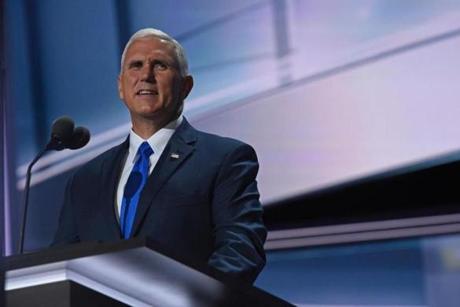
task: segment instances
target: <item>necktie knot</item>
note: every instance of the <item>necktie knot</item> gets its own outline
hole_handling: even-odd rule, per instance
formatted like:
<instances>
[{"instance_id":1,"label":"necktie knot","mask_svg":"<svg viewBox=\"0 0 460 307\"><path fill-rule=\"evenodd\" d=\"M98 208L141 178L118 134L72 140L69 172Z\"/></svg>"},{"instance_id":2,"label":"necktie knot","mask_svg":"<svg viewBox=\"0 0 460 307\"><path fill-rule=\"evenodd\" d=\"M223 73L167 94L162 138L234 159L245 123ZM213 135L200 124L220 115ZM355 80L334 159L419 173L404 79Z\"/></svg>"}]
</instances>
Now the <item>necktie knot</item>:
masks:
<instances>
[{"instance_id":1,"label":"necktie knot","mask_svg":"<svg viewBox=\"0 0 460 307\"><path fill-rule=\"evenodd\" d=\"M148 142L143 142L139 148L138 151L139 154L146 158L150 157L150 156L153 152L153 151Z\"/></svg>"}]
</instances>

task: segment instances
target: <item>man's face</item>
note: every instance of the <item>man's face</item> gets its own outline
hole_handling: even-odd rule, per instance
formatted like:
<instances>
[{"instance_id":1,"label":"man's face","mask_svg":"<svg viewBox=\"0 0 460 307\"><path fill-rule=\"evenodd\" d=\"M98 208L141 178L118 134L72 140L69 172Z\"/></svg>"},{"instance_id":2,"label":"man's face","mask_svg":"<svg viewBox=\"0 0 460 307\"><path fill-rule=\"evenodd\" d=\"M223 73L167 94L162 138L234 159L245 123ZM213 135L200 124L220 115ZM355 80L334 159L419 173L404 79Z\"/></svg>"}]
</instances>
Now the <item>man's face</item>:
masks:
<instances>
[{"instance_id":1,"label":"man's face","mask_svg":"<svg viewBox=\"0 0 460 307\"><path fill-rule=\"evenodd\" d=\"M129 110L133 124L145 119L154 120L157 124L164 125L178 116L178 113L182 106L183 101L190 91L193 85L193 81L190 76L182 77L180 73L178 60L173 46L170 42L154 37L146 37L135 40L127 50L121 72L118 78L118 85L119 95Z\"/></svg>"}]
</instances>

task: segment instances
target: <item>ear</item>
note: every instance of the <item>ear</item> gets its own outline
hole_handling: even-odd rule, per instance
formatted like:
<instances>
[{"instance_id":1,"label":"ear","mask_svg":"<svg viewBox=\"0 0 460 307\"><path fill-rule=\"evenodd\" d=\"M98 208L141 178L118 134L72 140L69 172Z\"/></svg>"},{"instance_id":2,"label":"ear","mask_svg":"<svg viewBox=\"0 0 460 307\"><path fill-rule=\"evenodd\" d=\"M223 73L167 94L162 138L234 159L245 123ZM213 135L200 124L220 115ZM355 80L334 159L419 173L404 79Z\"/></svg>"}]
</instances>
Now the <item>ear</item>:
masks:
<instances>
[{"instance_id":1,"label":"ear","mask_svg":"<svg viewBox=\"0 0 460 307\"><path fill-rule=\"evenodd\" d=\"M183 80L183 85L181 95L182 100L183 100L188 96L192 89L194 84L193 77L190 75L186 76L185 76Z\"/></svg>"},{"instance_id":2,"label":"ear","mask_svg":"<svg viewBox=\"0 0 460 307\"><path fill-rule=\"evenodd\" d=\"M118 88L119 98L124 101L124 97L121 81L121 72L118 76L117 80Z\"/></svg>"}]
</instances>

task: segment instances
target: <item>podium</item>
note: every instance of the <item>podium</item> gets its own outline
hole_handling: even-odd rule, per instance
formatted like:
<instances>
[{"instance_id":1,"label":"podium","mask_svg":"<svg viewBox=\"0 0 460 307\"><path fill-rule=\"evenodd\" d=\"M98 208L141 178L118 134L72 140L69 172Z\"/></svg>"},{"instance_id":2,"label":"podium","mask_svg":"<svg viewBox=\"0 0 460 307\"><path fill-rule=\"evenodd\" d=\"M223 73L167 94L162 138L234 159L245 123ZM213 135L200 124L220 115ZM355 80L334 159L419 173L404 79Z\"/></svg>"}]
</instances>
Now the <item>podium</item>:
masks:
<instances>
[{"instance_id":1,"label":"podium","mask_svg":"<svg viewBox=\"0 0 460 307\"><path fill-rule=\"evenodd\" d=\"M253 286L227 279L223 274L209 270L205 264L195 263L170 254L152 241L147 239L133 239L126 241L120 241L112 243L81 243L60 248L54 248L43 251L6 258L6 270L5 285L7 306L86 306L163 306L167 307L200 306L291 306L290 304Z\"/></svg>"}]
</instances>

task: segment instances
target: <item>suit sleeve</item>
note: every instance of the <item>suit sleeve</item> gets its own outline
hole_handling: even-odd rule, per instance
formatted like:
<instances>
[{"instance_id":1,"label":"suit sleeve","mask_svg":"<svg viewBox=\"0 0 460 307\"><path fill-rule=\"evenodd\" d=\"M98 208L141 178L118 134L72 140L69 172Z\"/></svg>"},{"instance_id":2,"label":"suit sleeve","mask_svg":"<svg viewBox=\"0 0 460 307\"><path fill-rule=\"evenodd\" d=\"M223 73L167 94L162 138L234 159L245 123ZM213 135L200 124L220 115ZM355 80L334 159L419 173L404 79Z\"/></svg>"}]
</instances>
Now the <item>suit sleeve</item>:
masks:
<instances>
[{"instance_id":1,"label":"suit sleeve","mask_svg":"<svg viewBox=\"0 0 460 307\"><path fill-rule=\"evenodd\" d=\"M64 203L61 210L58 225L58 227L53 240L50 246L60 246L69 244L79 242L78 230L77 227L74 214L72 208L72 193L73 175L69 180L66 187L64 199Z\"/></svg>"},{"instance_id":2,"label":"suit sleeve","mask_svg":"<svg viewBox=\"0 0 460 307\"><path fill-rule=\"evenodd\" d=\"M259 167L255 151L248 145L244 144L238 147L226 156L222 164L217 178L213 196L212 213L214 225L214 251L208 262L210 266L238 279L253 283L265 264L265 255L263 247L266 237L266 229L262 221L263 210L259 200L259 193L257 188L256 177Z\"/></svg>"}]
</instances>

